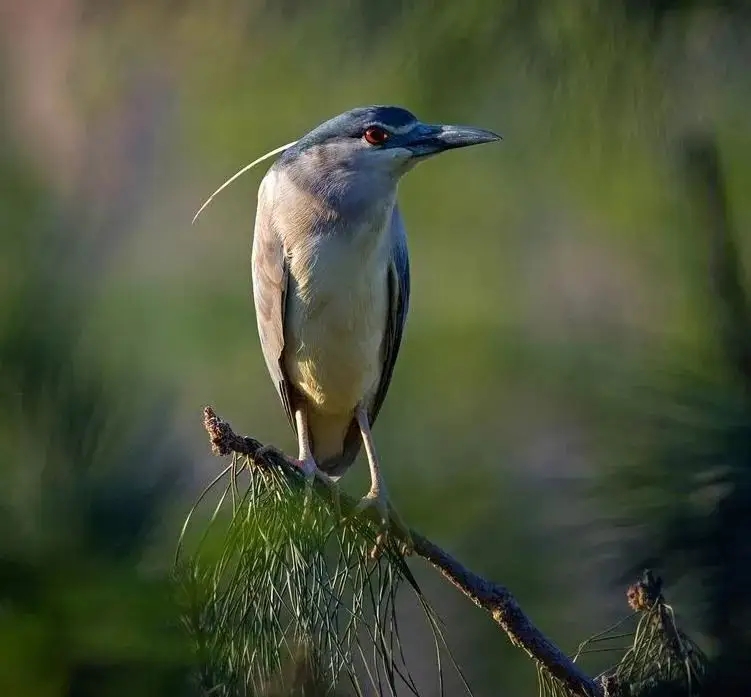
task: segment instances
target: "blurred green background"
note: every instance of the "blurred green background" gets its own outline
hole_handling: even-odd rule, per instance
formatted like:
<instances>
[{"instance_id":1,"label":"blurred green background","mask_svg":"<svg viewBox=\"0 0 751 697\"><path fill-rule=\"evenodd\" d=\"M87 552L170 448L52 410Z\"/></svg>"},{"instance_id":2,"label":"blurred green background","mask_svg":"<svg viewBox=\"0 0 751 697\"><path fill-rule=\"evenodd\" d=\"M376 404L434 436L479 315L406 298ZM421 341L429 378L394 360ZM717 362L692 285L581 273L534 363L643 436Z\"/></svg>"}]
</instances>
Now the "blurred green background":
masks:
<instances>
[{"instance_id":1,"label":"blurred green background","mask_svg":"<svg viewBox=\"0 0 751 697\"><path fill-rule=\"evenodd\" d=\"M686 136L717 145L741 270L751 221L751 8L740 0L468 0L464 3L196 1L4 0L0 12L0 478L0 693L17 697L187 694L191 657L174 604L168 574L181 521L197 491L218 472L201 427L201 407L210 403L238 430L290 450L295 444L265 368L256 335L250 288L250 248L259 172L248 173L190 225L193 213L215 187L244 164L353 105L402 104L427 121L466 123L496 130L506 137L500 145L449 154L422 166L402 182L401 201L410 237L414 294L404 344L376 436L394 499L410 522L479 572L507 584L538 625L566 650L626 612L623 589L645 562L664 573L682 621L718 660L718 674L733 675L748 647L751 484L751 385L728 343L746 341L743 307L723 325L717 322L727 304L712 281L713 221L704 180L687 179ZM419 573L449 629L450 643L478 696L533 694L535 668L484 615L431 575ZM345 478L345 489L356 495L367 485L365 466ZM600 655L585 665L594 672L615 659Z\"/></svg>"}]
</instances>

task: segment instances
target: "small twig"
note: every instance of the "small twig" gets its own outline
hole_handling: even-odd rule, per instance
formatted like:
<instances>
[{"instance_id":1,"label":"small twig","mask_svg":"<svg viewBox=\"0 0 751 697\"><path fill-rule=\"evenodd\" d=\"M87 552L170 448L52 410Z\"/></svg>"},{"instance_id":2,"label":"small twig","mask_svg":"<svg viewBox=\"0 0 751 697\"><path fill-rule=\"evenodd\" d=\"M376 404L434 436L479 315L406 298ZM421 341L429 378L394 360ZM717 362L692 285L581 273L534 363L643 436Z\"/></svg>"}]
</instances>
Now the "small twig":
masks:
<instances>
[{"instance_id":1,"label":"small twig","mask_svg":"<svg viewBox=\"0 0 751 697\"><path fill-rule=\"evenodd\" d=\"M204 426L209 435L213 454L220 456L230 455L234 452L248 456L255 460L258 452L264 449L263 444L252 438L239 436L234 433L228 423L220 418L214 411L212 407L208 406L204 408ZM263 468L271 464L265 459L256 463Z\"/></svg>"},{"instance_id":2,"label":"small twig","mask_svg":"<svg viewBox=\"0 0 751 697\"><path fill-rule=\"evenodd\" d=\"M496 623L503 629L513 644L522 649L551 675L563 684L570 693L584 697L602 697L603 693L601 685L587 675L537 628L523 611L514 597L505 587L482 578L465 567L456 559L422 535L412 529L415 554L425 560L436 569L470 600L488 612ZM227 422L218 417L211 407L205 407L204 412L204 425L210 437L213 452L218 455L228 455L234 452L249 456L257 466L264 468L278 467L291 476L297 476L291 466L280 452L266 447L255 439L236 435ZM354 507L355 501L342 494L340 501L343 512ZM323 496L327 495L327 489L323 484L319 490Z\"/></svg>"}]
</instances>

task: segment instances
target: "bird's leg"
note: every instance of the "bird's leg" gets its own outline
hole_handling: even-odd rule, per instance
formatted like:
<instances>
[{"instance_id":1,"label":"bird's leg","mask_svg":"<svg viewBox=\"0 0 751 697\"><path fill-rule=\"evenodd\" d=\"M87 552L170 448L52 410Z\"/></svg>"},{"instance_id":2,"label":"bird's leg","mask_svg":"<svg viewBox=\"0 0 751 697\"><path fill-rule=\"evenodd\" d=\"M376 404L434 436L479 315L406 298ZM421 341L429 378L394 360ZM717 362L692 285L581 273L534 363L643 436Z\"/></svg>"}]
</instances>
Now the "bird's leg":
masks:
<instances>
[{"instance_id":1,"label":"bird's leg","mask_svg":"<svg viewBox=\"0 0 751 697\"><path fill-rule=\"evenodd\" d=\"M359 405L355 413L369 465L371 480L370 489L353 510L355 515L370 507L375 507L379 515L383 529L376 542L376 546L372 553L374 557L379 555L385 540L390 524L394 526L402 539L404 553L411 553L413 544L409 528L390 502L374 446L367 410Z\"/></svg>"},{"instance_id":2,"label":"bird's leg","mask_svg":"<svg viewBox=\"0 0 751 697\"><path fill-rule=\"evenodd\" d=\"M333 479L319 469L312 453L307 416L304 408L296 408L295 413L295 420L298 434L299 456L297 460L293 460L293 464L302 470L305 477L306 501L310 498L314 482L317 479L325 484L329 489L338 518L341 517L340 509L339 490Z\"/></svg>"}]
</instances>

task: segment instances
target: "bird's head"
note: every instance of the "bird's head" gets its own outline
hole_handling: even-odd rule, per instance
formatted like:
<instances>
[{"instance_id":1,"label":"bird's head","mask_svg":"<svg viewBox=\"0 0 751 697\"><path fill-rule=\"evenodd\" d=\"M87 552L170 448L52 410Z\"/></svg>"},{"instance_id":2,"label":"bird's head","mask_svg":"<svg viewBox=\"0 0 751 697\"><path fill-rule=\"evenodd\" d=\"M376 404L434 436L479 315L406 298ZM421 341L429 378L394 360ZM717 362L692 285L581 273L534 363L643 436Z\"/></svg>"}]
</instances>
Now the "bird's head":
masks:
<instances>
[{"instance_id":1,"label":"bird's head","mask_svg":"<svg viewBox=\"0 0 751 697\"><path fill-rule=\"evenodd\" d=\"M281 153L274 166L277 171L282 170L297 186L339 208L347 204L357 211L364 205L381 202L393 196L398 180L417 163L445 151L499 140L501 136L487 130L464 126L423 123L407 110L394 106L370 106L352 109L324 122L296 141L274 149L245 166L222 184L204 203L193 218L194 222L215 196L249 169Z\"/></svg>"},{"instance_id":2,"label":"bird's head","mask_svg":"<svg viewBox=\"0 0 751 697\"><path fill-rule=\"evenodd\" d=\"M407 110L394 106L369 106L352 109L321 124L304 136L280 157L280 164L292 164L307 160L314 162L319 173L326 170L359 171L375 176L379 175L396 181L417 163L445 151L499 140L500 136L490 131L473 127L423 123Z\"/></svg>"}]
</instances>

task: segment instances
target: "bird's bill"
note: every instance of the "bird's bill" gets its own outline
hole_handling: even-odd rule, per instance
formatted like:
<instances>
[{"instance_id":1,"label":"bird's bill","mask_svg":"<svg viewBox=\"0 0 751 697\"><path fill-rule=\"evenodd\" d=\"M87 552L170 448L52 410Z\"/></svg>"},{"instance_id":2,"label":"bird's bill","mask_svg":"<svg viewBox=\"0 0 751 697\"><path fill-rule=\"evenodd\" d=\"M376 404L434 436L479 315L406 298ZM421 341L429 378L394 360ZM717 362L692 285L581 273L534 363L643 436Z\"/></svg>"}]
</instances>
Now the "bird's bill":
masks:
<instances>
[{"instance_id":1,"label":"bird's bill","mask_svg":"<svg viewBox=\"0 0 751 697\"><path fill-rule=\"evenodd\" d=\"M426 125L418 127L405 145L418 157L432 155L448 150L497 141L501 139L501 136L491 131L472 127L451 125Z\"/></svg>"}]
</instances>

